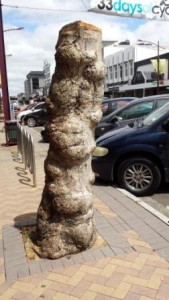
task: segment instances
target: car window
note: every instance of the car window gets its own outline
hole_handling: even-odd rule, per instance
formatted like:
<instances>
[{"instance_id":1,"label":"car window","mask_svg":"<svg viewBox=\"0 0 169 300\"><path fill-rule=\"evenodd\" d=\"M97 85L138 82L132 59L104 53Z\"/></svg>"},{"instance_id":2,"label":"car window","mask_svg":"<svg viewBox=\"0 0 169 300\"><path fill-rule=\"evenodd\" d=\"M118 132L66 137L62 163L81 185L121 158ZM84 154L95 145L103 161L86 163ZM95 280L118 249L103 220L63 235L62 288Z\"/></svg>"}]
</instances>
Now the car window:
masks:
<instances>
[{"instance_id":1,"label":"car window","mask_svg":"<svg viewBox=\"0 0 169 300\"><path fill-rule=\"evenodd\" d=\"M130 100L120 100L119 102L118 100L117 107L118 108L120 108L124 106L130 102Z\"/></svg>"},{"instance_id":2,"label":"car window","mask_svg":"<svg viewBox=\"0 0 169 300\"><path fill-rule=\"evenodd\" d=\"M30 104L32 105L28 105L25 110L29 110L31 109L36 105L34 104Z\"/></svg>"},{"instance_id":3,"label":"car window","mask_svg":"<svg viewBox=\"0 0 169 300\"><path fill-rule=\"evenodd\" d=\"M164 104L169 103L169 98L167 99L163 99L159 100L161 99L157 100L157 108L159 108L164 105Z\"/></svg>"},{"instance_id":4,"label":"car window","mask_svg":"<svg viewBox=\"0 0 169 300\"><path fill-rule=\"evenodd\" d=\"M113 100L115 101L110 101L102 104L101 109L102 107L103 116L105 116L118 109L119 108L120 108L124 106L130 102L130 100L122 100L122 99L118 101Z\"/></svg>"},{"instance_id":5,"label":"car window","mask_svg":"<svg viewBox=\"0 0 169 300\"><path fill-rule=\"evenodd\" d=\"M111 102L110 106L110 110L113 111L117 109L118 107L118 102L116 100L115 102Z\"/></svg>"},{"instance_id":6,"label":"car window","mask_svg":"<svg viewBox=\"0 0 169 300\"><path fill-rule=\"evenodd\" d=\"M108 103L103 103L102 105L101 103L101 108L103 113L107 111L108 107Z\"/></svg>"},{"instance_id":7,"label":"car window","mask_svg":"<svg viewBox=\"0 0 169 300\"><path fill-rule=\"evenodd\" d=\"M138 118L145 115L149 114L153 109L153 101L148 101L146 102L135 104L121 111L116 115L119 119L124 120L136 118Z\"/></svg>"},{"instance_id":8,"label":"car window","mask_svg":"<svg viewBox=\"0 0 169 300\"><path fill-rule=\"evenodd\" d=\"M38 105L34 108L37 109L41 109L45 107L45 104L43 103Z\"/></svg>"},{"instance_id":9,"label":"car window","mask_svg":"<svg viewBox=\"0 0 169 300\"><path fill-rule=\"evenodd\" d=\"M158 109L153 112L148 116L144 119L144 124L145 126L149 126L153 124L155 122L159 120L160 120L160 118L169 113L169 102L166 103L166 104L162 106Z\"/></svg>"}]
</instances>

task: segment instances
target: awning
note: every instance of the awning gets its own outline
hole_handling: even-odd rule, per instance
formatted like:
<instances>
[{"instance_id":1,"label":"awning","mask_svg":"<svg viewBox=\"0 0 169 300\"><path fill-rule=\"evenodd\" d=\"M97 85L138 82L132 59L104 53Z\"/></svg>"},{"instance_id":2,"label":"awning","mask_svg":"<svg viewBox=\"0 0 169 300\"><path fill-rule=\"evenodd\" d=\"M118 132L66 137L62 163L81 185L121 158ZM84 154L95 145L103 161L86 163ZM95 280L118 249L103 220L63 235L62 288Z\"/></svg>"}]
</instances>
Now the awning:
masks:
<instances>
[{"instance_id":1,"label":"awning","mask_svg":"<svg viewBox=\"0 0 169 300\"><path fill-rule=\"evenodd\" d=\"M143 84L128 85L124 85L120 87L119 88L119 92L129 91L134 90L139 90L139 89L141 90L157 87L157 83L155 80L154 82L142 83ZM159 82L159 86L162 87L169 86L169 80L160 80Z\"/></svg>"}]
</instances>

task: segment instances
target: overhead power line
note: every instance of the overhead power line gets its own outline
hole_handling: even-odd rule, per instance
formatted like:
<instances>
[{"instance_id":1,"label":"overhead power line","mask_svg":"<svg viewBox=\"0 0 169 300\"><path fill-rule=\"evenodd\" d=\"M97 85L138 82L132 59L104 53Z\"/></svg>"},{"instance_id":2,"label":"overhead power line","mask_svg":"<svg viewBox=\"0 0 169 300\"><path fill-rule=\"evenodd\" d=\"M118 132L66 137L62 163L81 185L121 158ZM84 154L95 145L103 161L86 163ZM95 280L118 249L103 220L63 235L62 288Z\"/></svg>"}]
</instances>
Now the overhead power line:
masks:
<instances>
[{"instance_id":1,"label":"overhead power line","mask_svg":"<svg viewBox=\"0 0 169 300\"><path fill-rule=\"evenodd\" d=\"M70 12L68 13L73 12L88 12L84 10L68 10L58 9L44 8L30 7L20 6L10 5L2 4L3 7L7 7L19 9L27 9L32 10L47 11L62 12Z\"/></svg>"},{"instance_id":2,"label":"overhead power line","mask_svg":"<svg viewBox=\"0 0 169 300\"><path fill-rule=\"evenodd\" d=\"M85 0L81 0L82 3L86 9L88 9L84 1Z\"/></svg>"}]
</instances>

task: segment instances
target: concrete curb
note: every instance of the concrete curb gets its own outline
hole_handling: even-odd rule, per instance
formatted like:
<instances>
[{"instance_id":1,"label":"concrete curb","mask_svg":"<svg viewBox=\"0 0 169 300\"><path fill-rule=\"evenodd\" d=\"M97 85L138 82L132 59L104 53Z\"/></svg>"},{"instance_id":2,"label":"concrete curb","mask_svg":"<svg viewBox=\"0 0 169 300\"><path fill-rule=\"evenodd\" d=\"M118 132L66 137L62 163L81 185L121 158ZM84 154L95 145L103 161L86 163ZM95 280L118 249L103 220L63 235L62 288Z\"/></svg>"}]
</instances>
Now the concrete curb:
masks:
<instances>
[{"instance_id":1,"label":"concrete curb","mask_svg":"<svg viewBox=\"0 0 169 300\"><path fill-rule=\"evenodd\" d=\"M169 218L164 215L158 211L154 208L149 205L142 200L132 194L126 190L116 187L116 189L135 202L136 202L141 206L143 207L148 211L154 215L166 224L169 225Z\"/></svg>"}]
</instances>

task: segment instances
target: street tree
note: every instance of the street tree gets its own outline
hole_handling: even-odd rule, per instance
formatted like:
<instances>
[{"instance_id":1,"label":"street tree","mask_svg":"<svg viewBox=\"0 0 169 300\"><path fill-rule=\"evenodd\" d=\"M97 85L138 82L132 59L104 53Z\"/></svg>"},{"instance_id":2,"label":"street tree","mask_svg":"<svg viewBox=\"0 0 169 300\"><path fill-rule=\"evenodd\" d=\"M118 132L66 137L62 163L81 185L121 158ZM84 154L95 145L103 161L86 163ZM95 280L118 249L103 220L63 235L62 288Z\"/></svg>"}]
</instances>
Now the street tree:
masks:
<instances>
[{"instance_id":1,"label":"street tree","mask_svg":"<svg viewBox=\"0 0 169 300\"><path fill-rule=\"evenodd\" d=\"M38 209L37 218L36 239L39 246L41 256L51 258L52 259L79 252L91 247L95 240L96 232L94 217L92 185L94 177L91 167L91 154L95 147L94 130L102 115L101 110L101 103L104 91L103 86L105 75L105 68L102 59L102 39L100 29L90 24L79 21L65 25L60 31L55 53L56 66L46 104L49 116L49 121L46 126L47 133L49 137L49 150L44 164L45 168L45 185L43 190L41 202Z\"/></svg>"}]
</instances>

